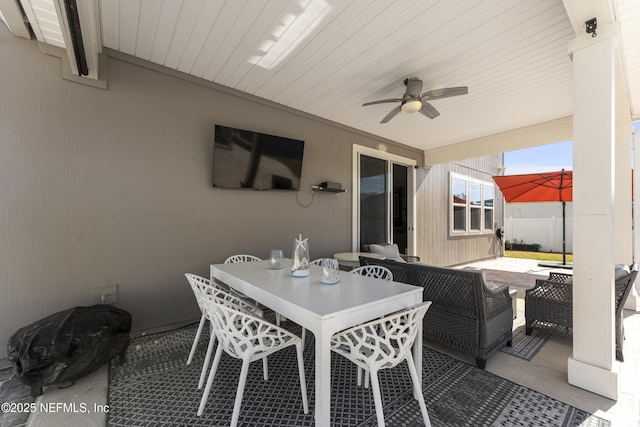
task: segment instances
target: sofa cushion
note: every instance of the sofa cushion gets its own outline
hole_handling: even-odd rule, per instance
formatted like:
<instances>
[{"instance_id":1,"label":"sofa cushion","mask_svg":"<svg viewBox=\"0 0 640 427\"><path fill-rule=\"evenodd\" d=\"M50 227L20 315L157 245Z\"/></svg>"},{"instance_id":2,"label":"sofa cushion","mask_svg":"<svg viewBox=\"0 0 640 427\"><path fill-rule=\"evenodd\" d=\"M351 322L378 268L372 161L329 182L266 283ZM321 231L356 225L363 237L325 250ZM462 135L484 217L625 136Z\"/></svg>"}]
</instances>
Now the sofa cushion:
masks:
<instances>
[{"instance_id":1,"label":"sofa cushion","mask_svg":"<svg viewBox=\"0 0 640 427\"><path fill-rule=\"evenodd\" d=\"M385 259L404 263L405 261L400 255L398 246L395 244L384 245L378 244L369 244L369 252L379 254L385 256Z\"/></svg>"},{"instance_id":2,"label":"sofa cushion","mask_svg":"<svg viewBox=\"0 0 640 427\"><path fill-rule=\"evenodd\" d=\"M497 284L487 279L486 272L484 269L466 266L461 270L468 271L480 272L481 276L486 288L490 290L493 290L498 289L503 286L505 285L502 283Z\"/></svg>"},{"instance_id":3,"label":"sofa cushion","mask_svg":"<svg viewBox=\"0 0 640 427\"><path fill-rule=\"evenodd\" d=\"M623 278L627 275L630 274L630 270L628 266L624 264L616 264L615 267L615 281L616 281Z\"/></svg>"}]
</instances>

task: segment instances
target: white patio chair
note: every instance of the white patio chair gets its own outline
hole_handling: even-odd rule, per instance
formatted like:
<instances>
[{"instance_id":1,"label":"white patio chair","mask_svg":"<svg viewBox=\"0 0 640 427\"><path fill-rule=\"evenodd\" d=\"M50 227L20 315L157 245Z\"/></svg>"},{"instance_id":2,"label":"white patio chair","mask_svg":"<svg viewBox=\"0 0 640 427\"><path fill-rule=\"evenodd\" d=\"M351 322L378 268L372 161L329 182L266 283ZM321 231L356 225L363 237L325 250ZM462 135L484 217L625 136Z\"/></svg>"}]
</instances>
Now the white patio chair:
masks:
<instances>
[{"instance_id":1,"label":"white patio chair","mask_svg":"<svg viewBox=\"0 0 640 427\"><path fill-rule=\"evenodd\" d=\"M218 296L228 305L262 317L263 313L261 309L250 301L244 300L232 294L225 292L215 284L212 284L210 280L194 274L186 273L185 275L191 287L202 314L200 321L187 361L187 365L191 364L197 347L206 318L203 300L210 299L216 296L219 291L223 292ZM198 385L198 390L203 387L206 374L210 361L212 350L216 340L213 330L214 326L212 322L210 325L210 337ZM265 378L267 380L268 370L266 363L266 358L265 363L263 367Z\"/></svg>"},{"instance_id":2,"label":"white patio chair","mask_svg":"<svg viewBox=\"0 0 640 427\"><path fill-rule=\"evenodd\" d=\"M238 255L233 255L227 258L224 262L226 264L234 263L251 262L261 261L261 259L255 256L251 255L241 254L236 254Z\"/></svg>"},{"instance_id":3,"label":"white patio chair","mask_svg":"<svg viewBox=\"0 0 640 427\"><path fill-rule=\"evenodd\" d=\"M382 369L393 368L405 359L413 382L414 394L417 398L422 414L425 426L430 426L430 422L411 350L418 332L418 328L422 327L422 320L432 301L427 301L414 306L348 329L337 333L332 337L331 344L332 350L355 363L359 367L370 373L377 418L379 427L385 427L378 375L378 371Z\"/></svg>"},{"instance_id":4,"label":"white patio chair","mask_svg":"<svg viewBox=\"0 0 640 427\"><path fill-rule=\"evenodd\" d=\"M254 262L261 261L260 258L252 255L242 254L237 254L228 257L224 262L224 264L229 264L249 262ZM248 299L249 297L234 289L230 289L230 292L240 297L241 298ZM278 315L276 312L276 317L279 325Z\"/></svg>"},{"instance_id":5,"label":"white patio chair","mask_svg":"<svg viewBox=\"0 0 640 427\"><path fill-rule=\"evenodd\" d=\"M382 266L374 265L366 265L359 267L355 268L350 271L353 274L357 274L368 277L372 277L381 279L389 281L393 281L393 276L391 271L387 268ZM362 369L358 367L357 376L357 382L358 386L362 385ZM370 373L366 372L365 383L365 388L369 388L369 374Z\"/></svg>"},{"instance_id":6,"label":"white patio chair","mask_svg":"<svg viewBox=\"0 0 640 427\"><path fill-rule=\"evenodd\" d=\"M387 268L382 266L374 265L364 265L366 266L357 267L350 271L354 274L359 274L364 276L377 278L385 280L392 281L393 277L392 272Z\"/></svg>"},{"instance_id":7,"label":"white patio chair","mask_svg":"<svg viewBox=\"0 0 640 427\"><path fill-rule=\"evenodd\" d=\"M242 360L242 364L231 422L232 427L237 426L245 386L247 377L249 364L255 360L264 359L270 354L287 347L294 345L296 349L304 414L308 414L308 404L302 352L302 341L296 335L261 318L245 312L221 304L215 300L205 300L205 312L209 320L215 324L214 330L219 342L210 372L197 414L200 417L203 413L223 350L230 356Z\"/></svg>"},{"instance_id":8,"label":"white patio chair","mask_svg":"<svg viewBox=\"0 0 640 427\"><path fill-rule=\"evenodd\" d=\"M211 285L210 281L194 274L188 273L184 273L191 287L202 314L190 352L186 364L190 365L193 359L201 334L204 325L206 321L206 317L204 313L204 309L200 301L197 297L200 294L206 293Z\"/></svg>"},{"instance_id":9,"label":"white patio chair","mask_svg":"<svg viewBox=\"0 0 640 427\"><path fill-rule=\"evenodd\" d=\"M328 261L333 263L334 264L334 268L338 269L339 267L338 261L336 259L332 258L319 258L310 262L310 265L316 265L322 267L323 263L324 260L328 260Z\"/></svg>"},{"instance_id":10,"label":"white patio chair","mask_svg":"<svg viewBox=\"0 0 640 427\"><path fill-rule=\"evenodd\" d=\"M243 254L239 254L228 257L224 262L226 264L235 263L252 262L261 261L261 259L255 256ZM280 327L282 317L280 313L275 312L276 325ZM303 344L303 349L306 337L306 330L303 326L301 333L301 337ZM231 292L241 297L248 298L243 294L239 292L232 289Z\"/></svg>"}]
</instances>

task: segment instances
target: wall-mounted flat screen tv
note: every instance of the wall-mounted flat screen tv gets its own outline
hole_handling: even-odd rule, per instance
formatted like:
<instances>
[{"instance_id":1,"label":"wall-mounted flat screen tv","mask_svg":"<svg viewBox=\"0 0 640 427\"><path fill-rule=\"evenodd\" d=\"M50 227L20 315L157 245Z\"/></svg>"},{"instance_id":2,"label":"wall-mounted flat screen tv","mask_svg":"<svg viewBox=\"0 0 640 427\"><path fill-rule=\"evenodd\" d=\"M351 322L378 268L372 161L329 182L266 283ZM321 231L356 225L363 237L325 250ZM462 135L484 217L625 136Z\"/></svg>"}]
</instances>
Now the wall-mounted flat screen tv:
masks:
<instances>
[{"instance_id":1,"label":"wall-mounted flat screen tv","mask_svg":"<svg viewBox=\"0 0 640 427\"><path fill-rule=\"evenodd\" d=\"M215 125L213 169L213 186L223 188L247 188L261 190L279 189L292 190L299 190L302 168L304 145L304 141L223 126Z\"/></svg>"}]
</instances>

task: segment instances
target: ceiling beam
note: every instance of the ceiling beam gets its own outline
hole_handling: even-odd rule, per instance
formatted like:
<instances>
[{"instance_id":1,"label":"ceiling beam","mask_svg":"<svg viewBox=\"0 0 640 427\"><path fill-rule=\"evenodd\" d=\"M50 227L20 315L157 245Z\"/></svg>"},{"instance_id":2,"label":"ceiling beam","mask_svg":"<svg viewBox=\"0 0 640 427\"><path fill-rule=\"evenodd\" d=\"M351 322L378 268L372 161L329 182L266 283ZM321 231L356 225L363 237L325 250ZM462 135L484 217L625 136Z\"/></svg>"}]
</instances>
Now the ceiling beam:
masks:
<instances>
[{"instance_id":1,"label":"ceiling beam","mask_svg":"<svg viewBox=\"0 0 640 427\"><path fill-rule=\"evenodd\" d=\"M27 39L31 39L31 33L29 27L25 21L23 12L17 0L0 0L0 18L7 26L13 35Z\"/></svg>"},{"instance_id":2,"label":"ceiling beam","mask_svg":"<svg viewBox=\"0 0 640 427\"><path fill-rule=\"evenodd\" d=\"M424 154L425 166L439 164L511 151L542 145L570 140L572 136L573 122L571 116L565 117L496 134L473 139L458 143L426 150Z\"/></svg>"}]
</instances>

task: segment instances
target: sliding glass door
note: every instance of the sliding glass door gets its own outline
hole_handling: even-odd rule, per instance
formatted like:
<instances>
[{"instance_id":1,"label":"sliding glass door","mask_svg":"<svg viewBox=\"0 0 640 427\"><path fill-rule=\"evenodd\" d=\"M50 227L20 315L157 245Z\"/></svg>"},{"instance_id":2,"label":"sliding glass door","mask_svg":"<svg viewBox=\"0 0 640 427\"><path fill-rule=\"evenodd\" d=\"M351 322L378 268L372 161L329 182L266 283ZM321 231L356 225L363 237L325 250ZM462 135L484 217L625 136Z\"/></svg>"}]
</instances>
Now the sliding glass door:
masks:
<instances>
[{"instance_id":1,"label":"sliding glass door","mask_svg":"<svg viewBox=\"0 0 640 427\"><path fill-rule=\"evenodd\" d=\"M409 227L408 216L408 175L410 170L407 165L392 164L392 180L393 196L391 205L393 230L392 242L397 244L401 252L405 254L409 253L408 234Z\"/></svg>"},{"instance_id":2,"label":"sliding glass door","mask_svg":"<svg viewBox=\"0 0 640 427\"><path fill-rule=\"evenodd\" d=\"M396 243L402 253L413 253L412 223L413 219L412 210L413 191L410 185L413 181L413 166L385 158L384 153L380 156L365 154L357 152L357 225L358 229L357 238L357 250L363 250L363 245L374 243Z\"/></svg>"},{"instance_id":3,"label":"sliding glass door","mask_svg":"<svg viewBox=\"0 0 640 427\"><path fill-rule=\"evenodd\" d=\"M390 235L388 201L388 184L387 161L363 155L360 155L360 175L359 179L360 185L360 245L374 243L389 242Z\"/></svg>"}]
</instances>

